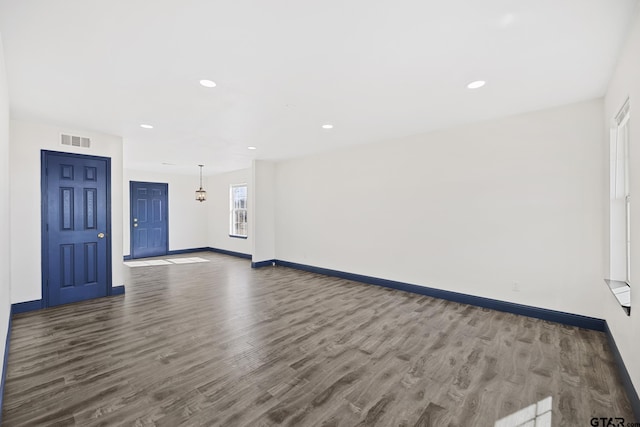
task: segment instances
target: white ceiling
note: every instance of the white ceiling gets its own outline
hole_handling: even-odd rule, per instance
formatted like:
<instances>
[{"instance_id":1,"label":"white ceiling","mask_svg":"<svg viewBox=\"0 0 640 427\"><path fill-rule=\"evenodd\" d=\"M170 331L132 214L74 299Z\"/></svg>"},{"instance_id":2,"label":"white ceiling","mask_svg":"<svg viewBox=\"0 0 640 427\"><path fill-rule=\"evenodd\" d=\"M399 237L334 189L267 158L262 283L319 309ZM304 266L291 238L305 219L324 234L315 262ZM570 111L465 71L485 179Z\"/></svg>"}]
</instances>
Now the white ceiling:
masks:
<instances>
[{"instance_id":1,"label":"white ceiling","mask_svg":"<svg viewBox=\"0 0 640 427\"><path fill-rule=\"evenodd\" d=\"M5 50L12 114L15 118L57 123L124 136L126 168L198 174L197 164L205 163L205 175L249 166L251 159L283 159L343 146L371 142L603 96L638 0L297 0L108 0L0 0L0 26ZM488 82L484 88L469 91L466 84L479 78ZM199 79L214 79L218 86L209 90L198 84ZM142 122L154 125L152 131L139 128ZM320 128L325 122L335 124L331 131Z\"/></svg>"}]
</instances>

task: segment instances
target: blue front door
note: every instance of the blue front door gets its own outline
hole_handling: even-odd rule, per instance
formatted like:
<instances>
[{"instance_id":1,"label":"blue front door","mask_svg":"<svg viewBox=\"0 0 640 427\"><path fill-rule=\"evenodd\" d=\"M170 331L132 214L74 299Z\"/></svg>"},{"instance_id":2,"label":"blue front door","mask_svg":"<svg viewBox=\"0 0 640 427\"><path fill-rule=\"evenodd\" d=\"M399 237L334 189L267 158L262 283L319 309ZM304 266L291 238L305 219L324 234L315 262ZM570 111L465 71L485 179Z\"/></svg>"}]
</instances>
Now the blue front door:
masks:
<instances>
[{"instance_id":1,"label":"blue front door","mask_svg":"<svg viewBox=\"0 0 640 427\"><path fill-rule=\"evenodd\" d=\"M110 169L110 159L99 157L47 151L43 151L43 290L45 305L52 306L105 296L109 293L111 265L110 222L110 196L109 191Z\"/></svg>"},{"instance_id":2,"label":"blue front door","mask_svg":"<svg viewBox=\"0 0 640 427\"><path fill-rule=\"evenodd\" d=\"M130 181L131 228L131 258L140 258L166 255L168 250L168 184L162 183L140 182Z\"/></svg>"}]
</instances>

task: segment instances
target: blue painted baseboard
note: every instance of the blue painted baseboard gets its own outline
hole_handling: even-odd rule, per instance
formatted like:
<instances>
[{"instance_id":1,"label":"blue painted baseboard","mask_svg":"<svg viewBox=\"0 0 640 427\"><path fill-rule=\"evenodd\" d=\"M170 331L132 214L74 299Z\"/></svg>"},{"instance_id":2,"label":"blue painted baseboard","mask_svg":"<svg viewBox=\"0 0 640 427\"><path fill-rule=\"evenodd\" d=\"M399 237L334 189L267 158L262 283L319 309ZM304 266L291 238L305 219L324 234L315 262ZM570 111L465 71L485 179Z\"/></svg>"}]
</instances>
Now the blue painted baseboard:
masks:
<instances>
[{"instance_id":1,"label":"blue painted baseboard","mask_svg":"<svg viewBox=\"0 0 640 427\"><path fill-rule=\"evenodd\" d=\"M433 288L351 273L317 267L280 260L275 260L277 265L345 279L414 293L466 304L522 315L598 331L605 331L605 321L601 319L519 304Z\"/></svg>"},{"instance_id":2,"label":"blue painted baseboard","mask_svg":"<svg viewBox=\"0 0 640 427\"><path fill-rule=\"evenodd\" d=\"M223 254L242 258L247 259L251 259L253 255L237 252L221 249L209 247L207 251Z\"/></svg>"},{"instance_id":3,"label":"blue painted baseboard","mask_svg":"<svg viewBox=\"0 0 640 427\"><path fill-rule=\"evenodd\" d=\"M120 295L125 294L125 286L123 285L118 286L112 287L111 294L111 296Z\"/></svg>"},{"instance_id":4,"label":"blue painted baseboard","mask_svg":"<svg viewBox=\"0 0 640 427\"><path fill-rule=\"evenodd\" d=\"M605 321L605 332L609 346L614 357L622 383L631 405L636 421L640 421L640 399L637 392L634 387L631 378L625 365L614 338L609 328Z\"/></svg>"},{"instance_id":5,"label":"blue painted baseboard","mask_svg":"<svg viewBox=\"0 0 640 427\"><path fill-rule=\"evenodd\" d=\"M251 265L252 268L260 268L275 265L273 264L277 261L274 259L272 260L268 260L256 262L252 262Z\"/></svg>"},{"instance_id":6,"label":"blue painted baseboard","mask_svg":"<svg viewBox=\"0 0 640 427\"><path fill-rule=\"evenodd\" d=\"M2 425L2 413L5 383L7 372L9 353L10 341L12 322L13 309L10 309L9 316L7 332L3 362L3 366L2 375L0 382L0 425Z\"/></svg>"},{"instance_id":7,"label":"blue painted baseboard","mask_svg":"<svg viewBox=\"0 0 640 427\"><path fill-rule=\"evenodd\" d=\"M40 298L40 300L35 300L17 303L12 304L12 314L16 314L38 310L43 308L43 302Z\"/></svg>"},{"instance_id":8,"label":"blue painted baseboard","mask_svg":"<svg viewBox=\"0 0 640 427\"><path fill-rule=\"evenodd\" d=\"M43 300L35 300L17 303L12 304L12 314L16 314L39 310L43 308ZM120 295L125 293L125 286L123 285L112 287L111 294L112 296L116 295Z\"/></svg>"},{"instance_id":9,"label":"blue painted baseboard","mask_svg":"<svg viewBox=\"0 0 640 427\"><path fill-rule=\"evenodd\" d=\"M167 252L167 255L173 255L186 254L198 252L205 252L209 251L210 247L202 247L198 248L192 248L177 250L171 250Z\"/></svg>"}]
</instances>

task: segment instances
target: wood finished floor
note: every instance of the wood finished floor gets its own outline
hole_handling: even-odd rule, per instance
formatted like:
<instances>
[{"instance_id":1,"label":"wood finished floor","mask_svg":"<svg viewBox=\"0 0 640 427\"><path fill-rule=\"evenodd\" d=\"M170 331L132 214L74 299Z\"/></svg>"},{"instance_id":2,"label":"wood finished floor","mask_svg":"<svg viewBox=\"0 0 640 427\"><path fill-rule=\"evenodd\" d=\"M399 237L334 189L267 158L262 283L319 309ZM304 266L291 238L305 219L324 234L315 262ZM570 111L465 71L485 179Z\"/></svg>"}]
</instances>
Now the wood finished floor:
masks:
<instances>
[{"instance_id":1,"label":"wood finished floor","mask_svg":"<svg viewBox=\"0 0 640 427\"><path fill-rule=\"evenodd\" d=\"M249 261L216 254L191 254L211 260L207 263L128 268L127 294L14 316L3 415L5 426L38 425L237 426L493 426L496 421L551 395L553 426L588 426L591 416L633 418L603 333L596 332L280 267L251 270Z\"/></svg>"}]
</instances>

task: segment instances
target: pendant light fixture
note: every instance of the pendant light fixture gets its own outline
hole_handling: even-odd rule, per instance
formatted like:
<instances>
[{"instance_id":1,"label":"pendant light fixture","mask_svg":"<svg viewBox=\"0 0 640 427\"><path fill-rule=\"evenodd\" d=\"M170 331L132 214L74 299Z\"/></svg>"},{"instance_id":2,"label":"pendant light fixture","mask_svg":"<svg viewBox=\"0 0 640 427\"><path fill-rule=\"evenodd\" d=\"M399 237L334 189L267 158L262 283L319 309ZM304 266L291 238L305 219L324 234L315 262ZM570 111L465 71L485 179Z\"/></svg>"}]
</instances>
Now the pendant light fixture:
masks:
<instances>
[{"instance_id":1,"label":"pendant light fixture","mask_svg":"<svg viewBox=\"0 0 640 427\"><path fill-rule=\"evenodd\" d=\"M196 200L200 202L206 201L206 191L203 189L202 184L202 169L204 165L198 165L200 168L200 188L195 192L196 194Z\"/></svg>"}]
</instances>

